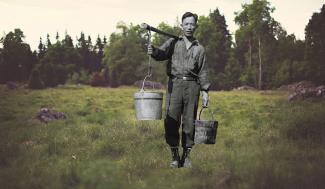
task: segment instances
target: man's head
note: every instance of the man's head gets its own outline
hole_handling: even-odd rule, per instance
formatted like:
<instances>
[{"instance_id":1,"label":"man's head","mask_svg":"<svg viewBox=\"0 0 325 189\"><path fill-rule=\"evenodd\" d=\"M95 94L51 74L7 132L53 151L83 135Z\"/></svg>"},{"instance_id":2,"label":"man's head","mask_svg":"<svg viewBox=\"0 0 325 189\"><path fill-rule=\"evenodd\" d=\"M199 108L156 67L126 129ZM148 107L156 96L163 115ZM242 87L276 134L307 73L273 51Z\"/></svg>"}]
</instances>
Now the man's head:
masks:
<instances>
[{"instance_id":1,"label":"man's head","mask_svg":"<svg viewBox=\"0 0 325 189\"><path fill-rule=\"evenodd\" d=\"M192 37L196 28L197 28L197 21L198 17L197 14L194 14L190 12L185 12L182 17L182 21L181 25L183 32L186 37Z\"/></svg>"}]
</instances>

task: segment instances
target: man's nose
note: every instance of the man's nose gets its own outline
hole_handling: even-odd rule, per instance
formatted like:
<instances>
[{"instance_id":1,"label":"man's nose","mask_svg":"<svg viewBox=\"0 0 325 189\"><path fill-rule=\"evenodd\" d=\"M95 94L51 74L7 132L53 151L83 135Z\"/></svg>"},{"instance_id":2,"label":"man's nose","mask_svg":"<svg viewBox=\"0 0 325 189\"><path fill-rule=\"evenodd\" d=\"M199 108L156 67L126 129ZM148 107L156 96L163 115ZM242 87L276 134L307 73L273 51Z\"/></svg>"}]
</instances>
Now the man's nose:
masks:
<instances>
[{"instance_id":1,"label":"man's nose","mask_svg":"<svg viewBox=\"0 0 325 189\"><path fill-rule=\"evenodd\" d=\"M192 26L188 26L187 30L188 29L193 30L195 28Z\"/></svg>"}]
</instances>

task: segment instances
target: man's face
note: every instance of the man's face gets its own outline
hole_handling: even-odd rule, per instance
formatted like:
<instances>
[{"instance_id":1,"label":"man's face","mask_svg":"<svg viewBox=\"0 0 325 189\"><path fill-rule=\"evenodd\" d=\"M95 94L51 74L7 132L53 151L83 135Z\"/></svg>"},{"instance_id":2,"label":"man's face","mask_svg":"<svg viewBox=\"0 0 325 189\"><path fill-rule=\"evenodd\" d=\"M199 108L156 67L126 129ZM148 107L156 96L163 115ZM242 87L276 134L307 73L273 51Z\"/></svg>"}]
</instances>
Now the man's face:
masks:
<instances>
[{"instance_id":1,"label":"man's face","mask_svg":"<svg viewBox=\"0 0 325 189\"><path fill-rule=\"evenodd\" d=\"M189 17L187 17L183 20L181 25L183 32L186 37L192 37L196 28L197 25L196 24L195 20L193 16Z\"/></svg>"}]
</instances>

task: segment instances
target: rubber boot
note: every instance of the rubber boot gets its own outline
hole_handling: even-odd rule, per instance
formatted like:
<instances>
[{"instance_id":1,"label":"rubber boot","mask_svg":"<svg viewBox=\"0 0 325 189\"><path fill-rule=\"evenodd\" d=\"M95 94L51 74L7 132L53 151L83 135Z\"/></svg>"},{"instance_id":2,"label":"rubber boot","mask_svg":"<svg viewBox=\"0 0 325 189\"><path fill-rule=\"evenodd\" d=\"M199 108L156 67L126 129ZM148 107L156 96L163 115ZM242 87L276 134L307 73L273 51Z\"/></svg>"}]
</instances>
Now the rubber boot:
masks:
<instances>
[{"instance_id":1,"label":"rubber boot","mask_svg":"<svg viewBox=\"0 0 325 189\"><path fill-rule=\"evenodd\" d=\"M178 147L171 147L172 159L171 164L170 162L170 167L173 168L178 168L180 164L180 159Z\"/></svg>"},{"instance_id":2,"label":"rubber boot","mask_svg":"<svg viewBox=\"0 0 325 189\"><path fill-rule=\"evenodd\" d=\"M192 168L192 166L189 155L190 155L191 148L183 148L183 153L181 161L182 167L187 168Z\"/></svg>"}]
</instances>

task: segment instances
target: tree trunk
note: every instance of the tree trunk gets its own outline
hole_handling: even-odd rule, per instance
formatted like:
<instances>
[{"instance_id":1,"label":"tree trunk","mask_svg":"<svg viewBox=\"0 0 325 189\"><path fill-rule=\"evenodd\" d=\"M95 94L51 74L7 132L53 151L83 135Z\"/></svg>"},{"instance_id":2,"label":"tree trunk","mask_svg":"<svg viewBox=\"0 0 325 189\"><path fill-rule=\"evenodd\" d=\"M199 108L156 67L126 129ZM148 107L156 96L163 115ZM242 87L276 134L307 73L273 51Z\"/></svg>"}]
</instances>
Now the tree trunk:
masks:
<instances>
[{"instance_id":1,"label":"tree trunk","mask_svg":"<svg viewBox=\"0 0 325 189\"><path fill-rule=\"evenodd\" d=\"M251 36L249 39L249 60L248 64L251 65L252 63L252 49L251 40Z\"/></svg>"},{"instance_id":2,"label":"tree trunk","mask_svg":"<svg viewBox=\"0 0 325 189\"><path fill-rule=\"evenodd\" d=\"M262 87L262 62L261 47L261 40L259 35L258 37L258 46L259 62L259 73L258 84L258 88L261 89Z\"/></svg>"}]
</instances>

